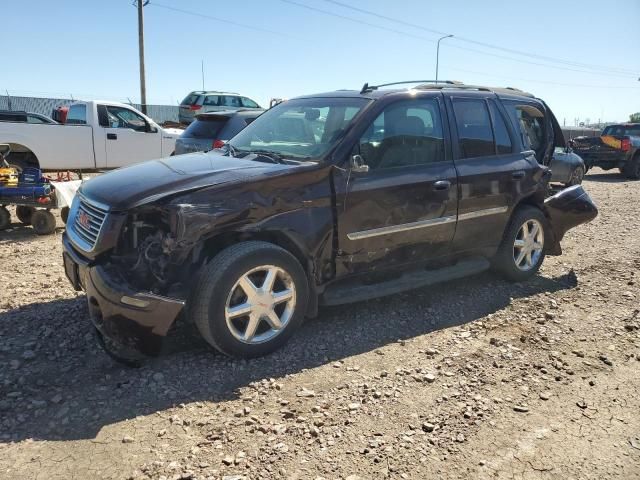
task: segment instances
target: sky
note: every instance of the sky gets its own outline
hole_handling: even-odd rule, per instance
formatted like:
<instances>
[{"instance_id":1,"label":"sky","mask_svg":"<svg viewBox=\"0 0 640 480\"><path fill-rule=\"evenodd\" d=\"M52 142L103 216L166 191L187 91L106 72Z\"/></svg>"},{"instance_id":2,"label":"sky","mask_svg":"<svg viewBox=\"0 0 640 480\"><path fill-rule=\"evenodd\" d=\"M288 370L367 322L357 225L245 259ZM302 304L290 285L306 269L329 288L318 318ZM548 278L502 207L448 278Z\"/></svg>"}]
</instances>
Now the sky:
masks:
<instances>
[{"instance_id":1,"label":"sky","mask_svg":"<svg viewBox=\"0 0 640 480\"><path fill-rule=\"evenodd\" d=\"M286 98L339 89L359 89L364 84L435 78L436 40L444 34L454 34L440 43L439 78L484 85L518 87L546 100L561 123L628 120L629 113L640 111L640 0L527 1L461 0L454 2L415 0L152 0L144 7L147 101L158 104L175 104L202 85L202 61L204 65L205 89L239 92L266 106L272 97ZM130 0L42 0L20 1L0 0L2 23L0 92L15 95L48 96L82 99L100 99L140 102L136 9Z\"/></svg>"}]
</instances>

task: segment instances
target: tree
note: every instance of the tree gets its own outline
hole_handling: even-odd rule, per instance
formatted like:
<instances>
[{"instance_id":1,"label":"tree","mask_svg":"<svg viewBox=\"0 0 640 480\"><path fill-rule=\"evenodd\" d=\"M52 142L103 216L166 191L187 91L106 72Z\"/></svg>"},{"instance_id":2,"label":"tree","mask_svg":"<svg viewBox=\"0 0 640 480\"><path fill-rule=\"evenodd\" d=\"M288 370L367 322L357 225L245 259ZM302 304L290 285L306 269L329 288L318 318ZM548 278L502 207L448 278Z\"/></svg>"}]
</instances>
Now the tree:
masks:
<instances>
[{"instance_id":1,"label":"tree","mask_svg":"<svg viewBox=\"0 0 640 480\"><path fill-rule=\"evenodd\" d=\"M630 122L636 123L640 123L640 112L638 112L630 115Z\"/></svg>"}]
</instances>

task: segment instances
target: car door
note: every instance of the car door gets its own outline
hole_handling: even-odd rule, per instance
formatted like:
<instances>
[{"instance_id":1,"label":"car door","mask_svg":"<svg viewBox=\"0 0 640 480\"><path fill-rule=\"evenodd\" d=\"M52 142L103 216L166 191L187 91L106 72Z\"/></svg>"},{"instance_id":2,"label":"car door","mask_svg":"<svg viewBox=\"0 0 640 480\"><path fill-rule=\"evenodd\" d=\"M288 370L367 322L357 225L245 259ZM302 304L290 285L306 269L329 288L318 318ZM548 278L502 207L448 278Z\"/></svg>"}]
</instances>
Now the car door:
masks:
<instances>
[{"instance_id":1,"label":"car door","mask_svg":"<svg viewBox=\"0 0 640 480\"><path fill-rule=\"evenodd\" d=\"M453 246L454 251L490 249L499 244L514 205L529 192L533 191L537 182L534 177L540 169L533 152L514 148L514 132L509 127L504 110L492 95L484 95L458 93L447 97L447 106L450 113L450 125L455 134L453 145L455 164L458 176L459 201L458 206L458 221Z\"/></svg>"},{"instance_id":2,"label":"car door","mask_svg":"<svg viewBox=\"0 0 640 480\"><path fill-rule=\"evenodd\" d=\"M203 100L201 109L199 113L204 113L218 111L225 109L220 106L222 97L218 95L206 95Z\"/></svg>"},{"instance_id":3,"label":"car door","mask_svg":"<svg viewBox=\"0 0 640 480\"><path fill-rule=\"evenodd\" d=\"M337 261L338 275L373 271L373 270L425 261L448 253L455 229L457 205L457 190L455 169L447 147L447 126L443 119L441 98L432 96L395 102L387 106L368 127L354 150L358 162L363 162L369 169L365 172L350 167L341 177L336 188L339 200L337 207L339 254Z\"/></svg>"},{"instance_id":4,"label":"car door","mask_svg":"<svg viewBox=\"0 0 640 480\"><path fill-rule=\"evenodd\" d=\"M98 105L99 122L102 126L105 139L106 168L116 168L152 159L162 157L161 133L158 128L149 124L142 116L130 109L124 107L107 105Z\"/></svg>"}]
</instances>

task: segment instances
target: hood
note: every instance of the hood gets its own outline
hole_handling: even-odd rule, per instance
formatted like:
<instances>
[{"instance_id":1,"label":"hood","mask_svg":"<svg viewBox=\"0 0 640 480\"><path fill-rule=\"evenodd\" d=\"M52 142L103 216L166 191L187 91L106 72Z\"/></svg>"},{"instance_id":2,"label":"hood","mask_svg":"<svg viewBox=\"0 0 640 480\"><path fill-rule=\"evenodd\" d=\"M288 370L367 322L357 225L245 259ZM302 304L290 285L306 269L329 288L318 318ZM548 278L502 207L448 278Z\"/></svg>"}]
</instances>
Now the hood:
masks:
<instances>
[{"instance_id":1,"label":"hood","mask_svg":"<svg viewBox=\"0 0 640 480\"><path fill-rule=\"evenodd\" d=\"M270 175L288 171L299 167L294 165L274 164L224 156L214 152L204 153L200 152L144 162L99 175L83 184L78 192L88 199L105 205L115 211L128 209L178 193L231 182L238 182L262 175Z\"/></svg>"},{"instance_id":2,"label":"hood","mask_svg":"<svg viewBox=\"0 0 640 480\"><path fill-rule=\"evenodd\" d=\"M180 137L185 130L184 129L174 128L163 128L163 132L166 134L168 134L176 137Z\"/></svg>"}]
</instances>

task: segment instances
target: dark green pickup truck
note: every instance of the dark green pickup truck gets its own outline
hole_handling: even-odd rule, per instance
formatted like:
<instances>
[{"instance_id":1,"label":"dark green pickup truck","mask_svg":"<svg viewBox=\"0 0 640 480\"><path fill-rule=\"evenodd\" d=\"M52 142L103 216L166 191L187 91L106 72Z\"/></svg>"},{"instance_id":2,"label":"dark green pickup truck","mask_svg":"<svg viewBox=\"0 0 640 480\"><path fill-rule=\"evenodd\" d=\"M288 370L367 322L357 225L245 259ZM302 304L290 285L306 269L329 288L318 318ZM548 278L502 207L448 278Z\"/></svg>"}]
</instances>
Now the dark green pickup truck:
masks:
<instances>
[{"instance_id":1,"label":"dark green pickup truck","mask_svg":"<svg viewBox=\"0 0 640 480\"><path fill-rule=\"evenodd\" d=\"M618 167L622 174L631 179L640 179L640 123L628 123L626 124L610 125L604 128L599 137L577 137L572 140L572 146L575 153L582 157L587 169L596 166L606 170Z\"/></svg>"}]
</instances>

